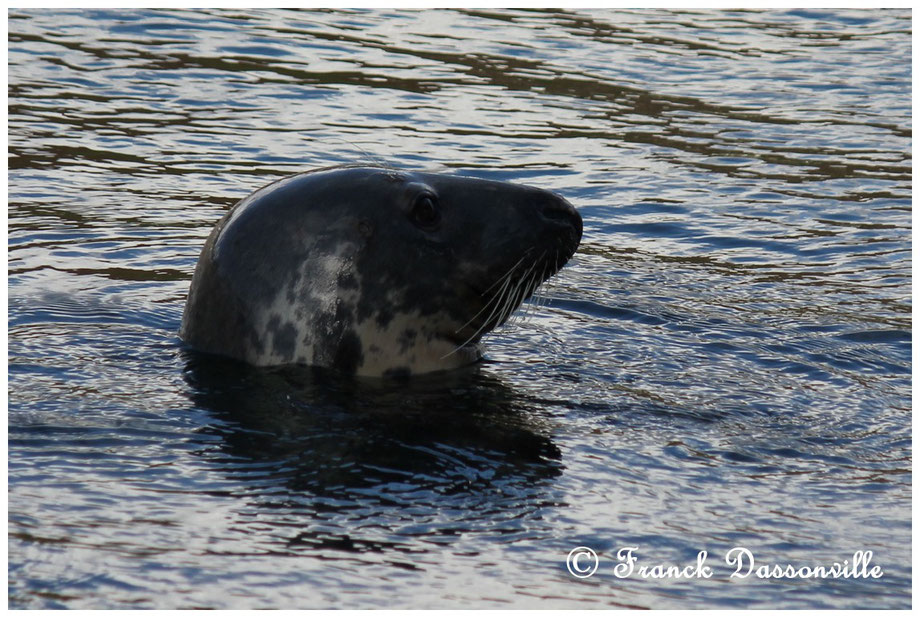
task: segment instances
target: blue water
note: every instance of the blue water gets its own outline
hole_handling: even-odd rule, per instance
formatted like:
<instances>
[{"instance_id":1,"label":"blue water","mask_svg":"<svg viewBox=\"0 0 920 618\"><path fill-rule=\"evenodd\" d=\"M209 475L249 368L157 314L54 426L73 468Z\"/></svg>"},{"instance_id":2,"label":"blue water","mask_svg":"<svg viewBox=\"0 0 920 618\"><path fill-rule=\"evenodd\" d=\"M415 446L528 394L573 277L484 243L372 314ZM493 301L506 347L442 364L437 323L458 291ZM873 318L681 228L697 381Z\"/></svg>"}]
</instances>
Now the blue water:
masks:
<instances>
[{"instance_id":1,"label":"blue water","mask_svg":"<svg viewBox=\"0 0 920 618\"><path fill-rule=\"evenodd\" d=\"M9 607L17 608L908 608L911 604L911 15L907 10L645 11L422 10L418 11L50 10L10 10L8 262ZM213 223L237 200L280 176L319 166L376 161L399 168L447 172L526 183L558 191L581 210L586 226L580 251L516 323L488 337L488 361L469 371L399 383L348 380L296 369L261 370L200 358L182 349L176 333L196 257ZM742 546L762 565L829 566L869 551L881 577L734 579L724 556ZM711 577L656 579L616 570L618 551L634 546L639 566L695 565L704 550ZM565 557L579 545L599 555L597 573L583 580L570 574Z\"/></svg>"}]
</instances>

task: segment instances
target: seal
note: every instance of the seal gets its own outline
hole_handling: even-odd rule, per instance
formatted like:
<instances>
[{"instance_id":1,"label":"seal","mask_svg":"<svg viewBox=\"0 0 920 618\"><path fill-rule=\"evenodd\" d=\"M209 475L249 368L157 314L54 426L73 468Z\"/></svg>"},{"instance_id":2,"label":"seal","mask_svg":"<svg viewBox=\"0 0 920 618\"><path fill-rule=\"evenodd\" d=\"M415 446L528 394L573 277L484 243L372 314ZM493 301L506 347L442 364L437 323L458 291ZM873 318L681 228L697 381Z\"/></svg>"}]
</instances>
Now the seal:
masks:
<instances>
[{"instance_id":1,"label":"seal","mask_svg":"<svg viewBox=\"0 0 920 618\"><path fill-rule=\"evenodd\" d=\"M582 220L575 208L557 194L533 187L467 177L367 167L337 167L311 171L275 181L240 201L216 224L201 252L188 295L179 336L191 347L203 352L231 357L258 366L305 364L362 376L411 375L458 368L482 358L481 336L500 325L574 254L582 235Z\"/></svg>"}]
</instances>

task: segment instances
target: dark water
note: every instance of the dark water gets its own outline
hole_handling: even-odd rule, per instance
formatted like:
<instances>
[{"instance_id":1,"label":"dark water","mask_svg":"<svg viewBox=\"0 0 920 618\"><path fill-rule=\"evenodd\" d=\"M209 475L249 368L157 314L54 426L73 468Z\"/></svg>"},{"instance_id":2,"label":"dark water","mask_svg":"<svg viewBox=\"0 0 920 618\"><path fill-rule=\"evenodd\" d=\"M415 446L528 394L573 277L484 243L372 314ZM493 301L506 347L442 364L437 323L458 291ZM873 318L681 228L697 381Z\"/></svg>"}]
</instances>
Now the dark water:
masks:
<instances>
[{"instance_id":1,"label":"dark water","mask_svg":"<svg viewBox=\"0 0 920 618\"><path fill-rule=\"evenodd\" d=\"M451 11L14 11L9 12L9 605L18 608L486 608L907 608L911 602L911 281L911 24L909 11L795 10L777 12ZM586 221L583 246L521 323L489 338L489 361L476 370L404 384L347 381L300 371L256 371L183 353L176 335L195 258L213 222L239 198L279 176L314 167L378 159L396 167L454 172L554 188L579 207ZM733 578L723 558L736 545L750 550L759 564L830 565L871 550L881 578ZM679 580L616 576L616 553L636 546L641 565L691 565L705 549L713 577ZM566 555L581 544L601 555L596 575L578 580L566 569Z\"/></svg>"}]
</instances>

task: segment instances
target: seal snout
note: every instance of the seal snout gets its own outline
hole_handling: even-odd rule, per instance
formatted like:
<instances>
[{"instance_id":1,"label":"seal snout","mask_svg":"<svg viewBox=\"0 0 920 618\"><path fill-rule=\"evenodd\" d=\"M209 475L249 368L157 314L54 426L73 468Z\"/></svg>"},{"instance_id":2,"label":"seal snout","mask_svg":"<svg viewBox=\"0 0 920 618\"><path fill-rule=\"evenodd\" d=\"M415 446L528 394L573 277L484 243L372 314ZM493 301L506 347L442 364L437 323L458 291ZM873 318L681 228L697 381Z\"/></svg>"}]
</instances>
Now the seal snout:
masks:
<instances>
[{"instance_id":1,"label":"seal snout","mask_svg":"<svg viewBox=\"0 0 920 618\"><path fill-rule=\"evenodd\" d=\"M580 242L583 230L583 223L580 214L567 200L553 193L546 192L546 198L539 206L539 213L545 223L553 228L557 229L563 234L569 233L571 241L571 250L573 254Z\"/></svg>"}]
</instances>

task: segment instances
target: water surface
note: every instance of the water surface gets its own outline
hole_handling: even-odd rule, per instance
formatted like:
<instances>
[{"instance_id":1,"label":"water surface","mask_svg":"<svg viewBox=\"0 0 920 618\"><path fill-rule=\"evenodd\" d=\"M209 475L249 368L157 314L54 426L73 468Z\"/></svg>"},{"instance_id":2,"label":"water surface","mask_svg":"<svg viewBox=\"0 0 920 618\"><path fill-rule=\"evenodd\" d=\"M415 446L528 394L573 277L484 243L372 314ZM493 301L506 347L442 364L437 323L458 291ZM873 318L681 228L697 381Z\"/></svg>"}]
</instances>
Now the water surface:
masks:
<instances>
[{"instance_id":1,"label":"water surface","mask_svg":"<svg viewBox=\"0 0 920 618\"><path fill-rule=\"evenodd\" d=\"M9 14L9 605L16 608L910 608L911 21L909 11L241 11L12 10ZM294 369L259 371L190 355L175 335L197 255L213 223L235 202L272 179L314 167L375 160L397 168L447 172L526 183L558 191L579 208L586 222L582 247L521 322L488 338L489 361L470 371L406 383L356 382ZM827 565L869 550L885 575L876 579L732 579L722 556L740 545L764 564ZM680 581L615 576L616 551L635 545L641 564L692 564L706 550L714 576ZM596 575L578 580L566 570L566 555L581 544L601 555Z\"/></svg>"}]
</instances>

